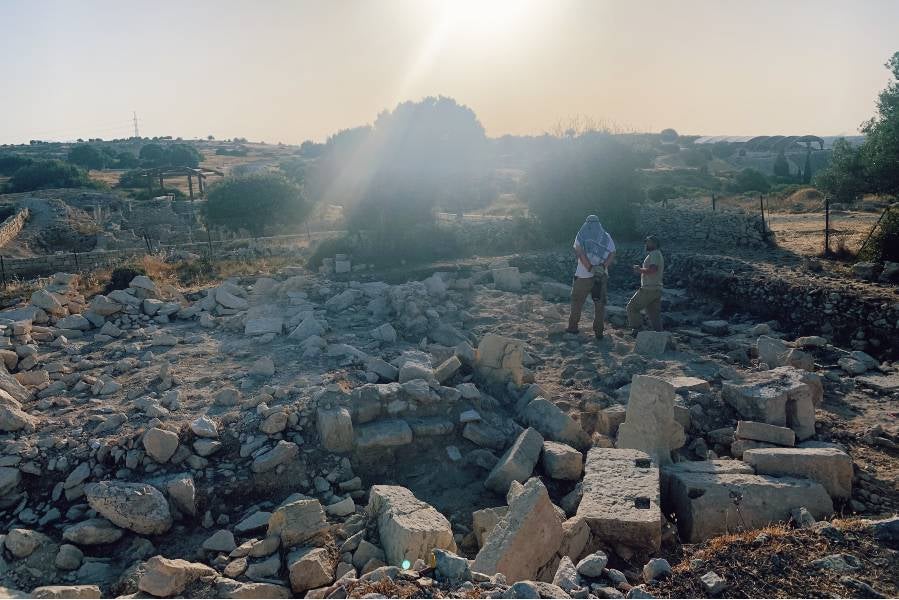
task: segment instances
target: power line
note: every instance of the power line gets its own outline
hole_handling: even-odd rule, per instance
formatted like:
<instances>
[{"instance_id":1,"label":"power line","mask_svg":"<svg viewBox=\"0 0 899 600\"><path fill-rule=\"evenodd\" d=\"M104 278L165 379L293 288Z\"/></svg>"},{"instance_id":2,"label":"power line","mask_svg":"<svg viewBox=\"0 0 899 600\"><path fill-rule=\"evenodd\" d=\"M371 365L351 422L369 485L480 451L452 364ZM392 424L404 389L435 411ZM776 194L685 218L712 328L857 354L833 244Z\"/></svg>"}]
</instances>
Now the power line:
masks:
<instances>
[{"instance_id":1,"label":"power line","mask_svg":"<svg viewBox=\"0 0 899 600\"><path fill-rule=\"evenodd\" d=\"M134 134L135 139L136 138L140 138L138 126L138 119L136 115L136 111L133 111Z\"/></svg>"}]
</instances>

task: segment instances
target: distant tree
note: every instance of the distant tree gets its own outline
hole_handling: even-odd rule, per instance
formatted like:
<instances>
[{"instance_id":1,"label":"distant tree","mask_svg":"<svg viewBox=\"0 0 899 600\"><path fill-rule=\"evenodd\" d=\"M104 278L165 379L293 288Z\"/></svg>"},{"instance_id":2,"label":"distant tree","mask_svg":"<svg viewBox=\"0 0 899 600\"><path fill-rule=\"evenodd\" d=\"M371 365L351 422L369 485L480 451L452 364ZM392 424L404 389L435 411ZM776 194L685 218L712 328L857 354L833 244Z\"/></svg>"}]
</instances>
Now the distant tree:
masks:
<instances>
[{"instance_id":1,"label":"distant tree","mask_svg":"<svg viewBox=\"0 0 899 600\"><path fill-rule=\"evenodd\" d=\"M746 168L738 173L734 181L732 188L734 192L766 192L770 190L770 185L764 174L754 169Z\"/></svg>"},{"instance_id":2,"label":"distant tree","mask_svg":"<svg viewBox=\"0 0 899 600\"><path fill-rule=\"evenodd\" d=\"M306 161L301 158L291 157L280 162L279 167L280 171L290 180L300 185L305 181L306 165Z\"/></svg>"},{"instance_id":3,"label":"distant tree","mask_svg":"<svg viewBox=\"0 0 899 600\"><path fill-rule=\"evenodd\" d=\"M19 169L34 163L33 159L29 157L17 154L4 154L0 156L0 175L4 175L8 176L14 174Z\"/></svg>"},{"instance_id":4,"label":"distant tree","mask_svg":"<svg viewBox=\"0 0 899 600\"><path fill-rule=\"evenodd\" d=\"M325 145L313 142L312 140L305 140L300 147L300 154L308 158L314 158L319 156L324 149Z\"/></svg>"},{"instance_id":5,"label":"distant tree","mask_svg":"<svg viewBox=\"0 0 899 600\"><path fill-rule=\"evenodd\" d=\"M274 226L285 227L300 225L307 217L312 207L306 200L300 187L280 174L268 173L261 173L242 177L229 177L210 187L205 213L206 220L210 225L224 227L233 231L247 230L257 237L263 234L266 229Z\"/></svg>"},{"instance_id":6,"label":"distant tree","mask_svg":"<svg viewBox=\"0 0 899 600\"><path fill-rule=\"evenodd\" d=\"M866 166L860 151L843 138L838 138L834 143L829 164L826 168L818 172L814 178L815 186L829 195L835 200L845 203L851 202L867 188L866 173Z\"/></svg>"},{"instance_id":7,"label":"distant tree","mask_svg":"<svg viewBox=\"0 0 899 600\"><path fill-rule=\"evenodd\" d=\"M178 166L194 168L198 167L203 155L195 148L189 144L177 143L169 146L166 150L166 163L170 166Z\"/></svg>"},{"instance_id":8,"label":"distant tree","mask_svg":"<svg viewBox=\"0 0 899 600\"><path fill-rule=\"evenodd\" d=\"M735 151L735 146L729 142L723 141L713 143L711 151L714 156L721 159L726 159L733 155Z\"/></svg>"},{"instance_id":9,"label":"distant tree","mask_svg":"<svg viewBox=\"0 0 899 600\"><path fill-rule=\"evenodd\" d=\"M773 172L775 176L782 177L789 177L790 173L790 167L782 148L778 153L773 166Z\"/></svg>"},{"instance_id":10,"label":"distant tree","mask_svg":"<svg viewBox=\"0 0 899 600\"><path fill-rule=\"evenodd\" d=\"M866 166L870 189L869 191L899 196L899 52L895 52L885 66L894 78L879 95L877 103L877 114L862 125L861 130L867 135L861 149L861 153Z\"/></svg>"},{"instance_id":11,"label":"distant tree","mask_svg":"<svg viewBox=\"0 0 899 600\"><path fill-rule=\"evenodd\" d=\"M649 200L653 202L660 202L677 197L677 191L674 187L666 185L652 186L646 190L646 195Z\"/></svg>"},{"instance_id":12,"label":"distant tree","mask_svg":"<svg viewBox=\"0 0 899 600\"><path fill-rule=\"evenodd\" d=\"M210 141L211 141L215 140L215 136L211 134L209 135L208 135L206 139Z\"/></svg>"},{"instance_id":13,"label":"distant tree","mask_svg":"<svg viewBox=\"0 0 899 600\"><path fill-rule=\"evenodd\" d=\"M661 141L666 144L671 144L675 143L678 139L679 136L675 129L670 128L666 128L661 131L659 136Z\"/></svg>"},{"instance_id":14,"label":"distant tree","mask_svg":"<svg viewBox=\"0 0 899 600\"><path fill-rule=\"evenodd\" d=\"M71 148L67 157L68 161L83 168L99 170L107 167L108 156L96 146L92 144L80 144Z\"/></svg>"},{"instance_id":15,"label":"distant tree","mask_svg":"<svg viewBox=\"0 0 899 600\"><path fill-rule=\"evenodd\" d=\"M155 143L150 143L142 146L139 152L139 157L142 163L149 167L155 167L164 166L166 162L166 150L162 145Z\"/></svg>"},{"instance_id":16,"label":"distant tree","mask_svg":"<svg viewBox=\"0 0 899 600\"><path fill-rule=\"evenodd\" d=\"M6 187L6 191L12 193L31 191L39 189L58 188L97 187L88 176L86 171L75 165L58 160L40 160L18 169L9 180Z\"/></svg>"}]
</instances>

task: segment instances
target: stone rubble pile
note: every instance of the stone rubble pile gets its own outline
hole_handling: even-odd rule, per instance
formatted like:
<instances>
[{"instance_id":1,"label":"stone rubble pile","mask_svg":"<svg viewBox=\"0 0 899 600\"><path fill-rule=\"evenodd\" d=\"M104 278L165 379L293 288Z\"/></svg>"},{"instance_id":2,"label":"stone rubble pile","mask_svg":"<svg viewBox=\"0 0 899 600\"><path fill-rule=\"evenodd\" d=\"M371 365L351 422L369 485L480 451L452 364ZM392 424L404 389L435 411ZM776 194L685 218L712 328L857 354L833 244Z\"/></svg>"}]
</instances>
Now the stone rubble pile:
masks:
<instances>
[{"instance_id":1,"label":"stone rubble pile","mask_svg":"<svg viewBox=\"0 0 899 600\"><path fill-rule=\"evenodd\" d=\"M689 339L726 339L730 362L704 378L666 370L689 346L684 334L667 332L613 343L600 397L589 410L573 407L537 381L542 359L529 339L479 324L470 304L471 293L559 300L565 293L534 275L499 262L475 273L442 273L404 284L340 281L306 273L230 281L188 296L139 275L126 288L86 299L78 292L76 276L57 274L22 307L0 313L5 340L0 383L0 587L48 597L217 595L223 597L339 597L385 580L495 597L644 597L641 585L666 576L672 567L654 555L676 538L689 542L791 519L801 508L811 519L825 519L856 500L858 480L850 456L838 445L817 439L815 411L833 377L815 373L823 352L838 352L824 340L785 342L770 328L707 320ZM858 352L839 369L891 376L890 368ZM610 563L645 564L642 573L618 571ZM353 273L348 260L334 260L334 272ZM457 498L470 498L470 505L452 506Z\"/></svg>"}]
</instances>

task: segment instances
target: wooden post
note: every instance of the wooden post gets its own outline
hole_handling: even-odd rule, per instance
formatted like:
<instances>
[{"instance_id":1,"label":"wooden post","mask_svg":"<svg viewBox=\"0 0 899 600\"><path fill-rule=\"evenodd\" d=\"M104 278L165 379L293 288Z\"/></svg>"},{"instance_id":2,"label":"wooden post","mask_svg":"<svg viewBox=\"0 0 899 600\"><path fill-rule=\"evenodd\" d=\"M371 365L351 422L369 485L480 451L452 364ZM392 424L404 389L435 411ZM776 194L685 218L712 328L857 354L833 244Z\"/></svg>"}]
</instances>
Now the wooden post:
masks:
<instances>
[{"instance_id":1,"label":"wooden post","mask_svg":"<svg viewBox=\"0 0 899 600\"><path fill-rule=\"evenodd\" d=\"M7 281L5 269L5 263L2 255L0 255L0 272L2 272L2 279L3 287L6 288L7 286Z\"/></svg>"},{"instance_id":2,"label":"wooden post","mask_svg":"<svg viewBox=\"0 0 899 600\"><path fill-rule=\"evenodd\" d=\"M764 202L762 193L759 195L760 207L760 212L762 220L762 231L764 234L767 230L765 219Z\"/></svg>"},{"instance_id":3,"label":"wooden post","mask_svg":"<svg viewBox=\"0 0 899 600\"><path fill-rule=\"evenodd\" d=\"M193 185L192 178L191 174L188 174L187 177L189 189L189 197L191 201L194 199Z\"/></svg>"},{"instance_id":4,"label":"wooden post","mask_svg":"<svg viewBox=\"0 0 899 600\"><path fill-rule=\"evenodd\" d=\"M205 178L202 173L198 173L198 183L200 195L201 197L205 197L206 193L206 185L204 180Z\"/></svg>"},{"instance_id":5,"label":"wooden post","mask_svg":"<svg viewBox=\"0 0 899 600\"><path fill-rule=\"evenodd\" d=\"M712 202L712 207L713 211L716 211L716 198L715 194L712 194L711 200Z\"/></svg>"},{"instance_id":6,"label":"wooden post","mask_svg":"<svg viewBox=\"0 0 899 600\"><path fill-rule=\"evenodd\" d=\"M211 237L208 226L206 226L207 241L209 249L209 256L210 262L212 259L212 254L213 256Z\"/></svg>"},{"instance_id":7,"label":"wooden post","mask_svg":"<svg viewBox=\"0 0 899 600\"><path fill-rule=\"evenodd\" d=\"M160 191L161 193L164 192L164 179L162 174L160 173L159 177Z\"/></svg>"},{"instance_id":8,"label":"wooden post","mask_svg":"<svg viewBox=\"0 0 899 600\"><path fill-rule=\"evenodd\" d=\"M825 194L825 235L824 256L826 257L830 255L829 236L829 196Z\"/></svg>"}]
</instances>

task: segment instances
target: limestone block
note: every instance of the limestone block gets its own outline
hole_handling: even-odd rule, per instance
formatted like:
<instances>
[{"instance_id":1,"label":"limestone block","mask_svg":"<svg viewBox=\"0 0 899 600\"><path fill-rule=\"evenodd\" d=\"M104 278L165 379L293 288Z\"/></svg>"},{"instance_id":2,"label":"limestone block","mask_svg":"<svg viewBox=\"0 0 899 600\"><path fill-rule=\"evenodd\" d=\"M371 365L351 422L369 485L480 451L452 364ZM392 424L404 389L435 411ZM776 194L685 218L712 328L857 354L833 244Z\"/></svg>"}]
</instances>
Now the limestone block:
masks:
<instances>
[{"instance_id":1,"label":"limestone block","mask_svg":"<svg viewBox=\"0 0 899 600\"><path fill-rule=\"evenodd\" d=\"M496 288L503 291L516 292L521 291L522 287L521 276L517 267L505 267L491 270L492 277Z\"/></svg>"},{"instance_id":2,"label":"limestone block","mask_svg":"<svg viewBox=\"0 0 899 600\"><path fill-rule=\"evenodd\" d=\"M814 409L823 399L823 387L820 379L817 375L789 366L785 366L764 372L752 373L746 376L742 382L724 382L721 397L745 419L793 429L798 440L804 440L814 435L815 414Z\"/></svg>"},{"instance_id":3,"label":"limestone block","mask_svg":"<svg viewBox=\"0 0 899 600\"><path fill-rule=\"evenodd\" d=\"M551 402L543 398L538 397L528 403L521 415L524 422L538 431L547 439L570 445L578 449L587 449L590 445L590 439L578 422Z\"/></svg>"},{"instance_id":4,"label":"limestone block","mask_svg":"<svg viewBox=\"0 0 899 600\"><path fill-rule=\"evenodd\" d=\"M513 444L506 451L489 474L484 484L486 488L500 494L506 494L513 481L524 482L530 477L542 451L544 439L537 430L529 427L521 433Z\"/></svg>"},{"instance_id":5,"label":"limestone block","mask_svg":"<svg viewBox=\"0 0 899 600\"><path fill-rule=\"evenodd\" d=\"M399 419L376 421L359 426L356 430L355 445L357 451L385 448L404 445L411 443L413 438L413 433L407 422Z\"/></svg>"},{"instance_id":6,"label":"limestone block","mask_svg":"<svg viewBox=\"0 0 899 600\"><path fill-rule=\"evenodd\" d=\"M663 355L666 350L673 347L673 342L671 334L667 332L645 331L640 331L637 335L635 349L636 353L644 356L653 357L659 357Z\"/></svg>"},{"instance_id":7,"label":"limestone block","mask_svg":"<svg viewBox=\"0 0 899 600\"><path fill-rule=\"evenodd\" d=\"M171 527L172 520L167 499L158 489L148 484L130 483L115 481L104 481L85 485L84 491L89 504L95 511L116 525L143 535L156 535L164 533Z\"/></svg>"},{"instance_id":8,"label":"limestone block","mask_svg":"<svg viewBox=\"0 0 899 600\"><path fill-rule=\"evenodd\" d=\"M583 458L580 452L565 444L551 441L544 441L541 459L544 470L548 476L554 479L569 480L575 481L580 479L583 469Z\"/></svg>"},{"instance_id":9,"label":"limestone block","mask_svg":"<svg viewBox=\"0 0 899 600\"><path fill-rule=\"evenodd\" d=\"M716 475L725 474L745 474L752 475L756 473L753 468L740 460L716 459L717 460L684 461L668 465L660 469L660 488L663 513L668 514L673 513L673 507L670 486L673 476L682 473L692 473Z\"/></svg>"},{"instance_id":10,"label":"limestone block","mask_svg":"<svg viewBox=\"0 0 899 600\"><path fill-rule=\"evenodd\" d=\"M852 459L849 455L837 448L821 447L823 448L767 448L746 450L743 454L743 460L754 468L758 474L779 476L784 475L807 478L821 483L832 498L847 500L851 498L853 471Z\"/></svg>"},{"instance_id":11,"label":"limestone block","mask_svg":"<svg viewBox=\"0 0 899 600\"><path fill-rule=\"evenodd\" d=\"M598 414L597 432L609 437L613 439L617 437L619 426L625 421L627 408L623 405L613 405L601 410Z\"/></svg>"},{"instance_id":12,"label":"limestone block","mask_svg":"<svg viewBox=\"0 0 899 600\"><path fill-rule=\"evenodd\" d=\"M416 498L410 490L400 486L376 485L371 488L369 501L366 511L372 517L377 519L380 539L389 563L400 567L405 559L412 563L418 559L427 560L430 553L435 547L456 552L456 547L451 526L446 518L430 505Z\"/></svg>"},{"instance_id":13,"label":"limestone block","mask_svg":"<svg viewBox=\"0 0 899 600\"><path fill-rule=\"evenodd\" d=\"M697 392L702 393L710 391L710 386L709 382L701 378L686 376L677 376L675 377L665 378L673 387L676 393L687 392Z\"/></svg>"},{"instance_id":14,"label":"limestone block","mask_svg":"<svg viewBox=\"0 0 899 600\"><path fill-rule=\"evenodd\" d=\"M330 452L343 453L352 450L354 439L354 433L351 415L346 408L339 406L319 407L316 412L317 420L317 428L324 448Z\"/></svg>"},{"instance_id":15,"label":"limestone block","mask_svg":"<svg viewBox=\"0 0 899 600\"><path fill-rule=\"evenodd\" d=\"M328 524L322 506L318 500L312 499L301 499L283 505L277 508L271 515L268 522L267 537L280 536L282 548L289 548L317 538L325 534L328 530Z\"/></svg>"},{"instance_id":16,"label":"limestone block","mask_svg":"<svg viewBox=\"0 0 899 600\"><path fill-rule=\"evenodd\" d=\"M595 537L608 544L619 544L632 548L649 551L659 551L661 540L662 514L660 508L659 469L652 465L649 455L639 450L604 448L590 448L587 456L582 484L583 494L576 515L585 519Z\"/></svg>"},{"instance_id":17,"label":"limestone block","mask_svg":"<svg viewBox=\"0 0 899 600\"><path fill-rule=\"evenodd\" d=\"M477 371L484 377L489 380L502 382L510 380L517 385L522 385L526 377L523 362L524 355L523 342L494 334L487 334L482 339L477 349L475 362Z\"/></svg>"},{"instance_id":18,"label":"limestone block","mask_svg":"<svg viewBox=\"0 0 899 600\"><path fill-rule=\"evenodd\" d=\"M791 429L768 424L751 421L738 421L735 436L740 439L764 442L781 446L786 446L791 447L795 445L795 432Z\"/></svg>"},{"instance_id":19,"label":"limestone block","mask_svg":"<svg viewBox=\"0 0 899 600\"><path fill-rule=\"evenodd\" d=\"M484 538L489 534L502 517L506 515L508 511L508 506L503 506L499 507L482 509L472 512L472 526L479 548L483 545Z\"/></svg>"},{"instance_id":20,"label":"limestone block","mask_svg":"<svg viewBox=\"0 0 899 600\"><path fill-rule=\"evenodd\" d=\"M635 375L632 380L625 422L620 425L618 432L617 447L622 448L638 449L647 453L658 466L671 463L671 450L682 447L685 441L684 428L674 418L674 402L675 392L673 386L665 380L651 376Z\"/></svg>"}]
</instances>

